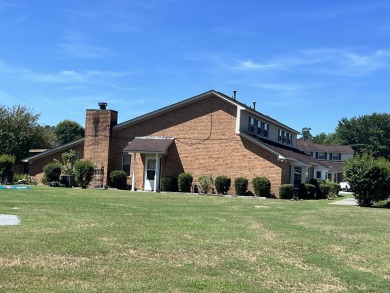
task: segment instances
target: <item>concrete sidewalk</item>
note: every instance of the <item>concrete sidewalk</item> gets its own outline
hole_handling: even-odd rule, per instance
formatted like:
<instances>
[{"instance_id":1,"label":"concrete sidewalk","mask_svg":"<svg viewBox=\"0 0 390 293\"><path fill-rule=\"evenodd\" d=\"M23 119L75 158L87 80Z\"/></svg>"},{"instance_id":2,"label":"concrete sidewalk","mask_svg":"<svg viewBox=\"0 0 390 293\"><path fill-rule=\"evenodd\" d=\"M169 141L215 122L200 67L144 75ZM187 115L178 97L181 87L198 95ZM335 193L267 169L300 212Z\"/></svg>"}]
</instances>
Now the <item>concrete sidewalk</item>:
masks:
<instances>
[{"instance_id":1,"label":"concrete sidewalk","mask_svg":"<svg viewBox=\"0 0 390 293\"><path fill-rule=\"evenodd\" d=\"M356 206L358 205L356 199L354 198L345 198L347 199L337 200L328 204L339 205L343 205Z\"/></svg>"}]
</instances>

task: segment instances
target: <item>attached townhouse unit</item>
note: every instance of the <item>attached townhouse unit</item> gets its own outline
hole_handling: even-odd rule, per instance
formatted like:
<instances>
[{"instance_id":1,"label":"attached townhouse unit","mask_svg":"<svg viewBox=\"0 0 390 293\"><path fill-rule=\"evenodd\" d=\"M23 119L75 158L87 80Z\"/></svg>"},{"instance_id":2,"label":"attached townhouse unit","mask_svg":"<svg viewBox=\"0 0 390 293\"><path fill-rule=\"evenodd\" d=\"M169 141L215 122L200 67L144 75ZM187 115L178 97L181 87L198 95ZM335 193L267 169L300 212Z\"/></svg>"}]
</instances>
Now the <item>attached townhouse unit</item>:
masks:
<instances>
[{"instance_id":1,"label":"attached townhouse unit","mask_svg":"<svg viewBox=\"0 0 390 293\"><path fill-rule=\"evenodd\" d=\"M107 103L99 103L99 109L86 109L85 138L30 157L22 160L29 165L29 174L39 182L42 178L44 165L56 158L60 158L61 154L71 149L75 149L80 158L93 161L96 165L99 187L108 184L110 172L114 170L124 170L128 176L128 182L132 190L142 190L159 191L162 176L177 176L183 172L192 173L195 185L199 176L208 175L214 178L220 175L229 176L233 182L236 177L246 177L249 181L258 176L266 176L271 182L271 190L277 197L280 185L290 183L296 185L310 181L316 169L327 173L327 165L297 148L297 131L268 116L256 111L255 107L250 107L238 101L234 95L230 97L217 91L211 90L201 94L141 116L118 124L118 111L106 109ZM236 193L233 185L230 194Z\"/></svg>"},{"instance_id":2,"label":"attached townhouse unit","mask_svg":"<svg viewBox=\"0 0 390 293\"><path fill-rule=\"evenodd\" d=\"M318 178L325 180L329 180L338 183L342 181L342 176L345 163L348 159L354 157L354 152L352 148L348 145L327 145L317 144L313 143L310 139L298 139L297 142L297 148L309 155L318 160L327 167L327 170L314 170L313 177Z\"/></svg>"}]
</instances>

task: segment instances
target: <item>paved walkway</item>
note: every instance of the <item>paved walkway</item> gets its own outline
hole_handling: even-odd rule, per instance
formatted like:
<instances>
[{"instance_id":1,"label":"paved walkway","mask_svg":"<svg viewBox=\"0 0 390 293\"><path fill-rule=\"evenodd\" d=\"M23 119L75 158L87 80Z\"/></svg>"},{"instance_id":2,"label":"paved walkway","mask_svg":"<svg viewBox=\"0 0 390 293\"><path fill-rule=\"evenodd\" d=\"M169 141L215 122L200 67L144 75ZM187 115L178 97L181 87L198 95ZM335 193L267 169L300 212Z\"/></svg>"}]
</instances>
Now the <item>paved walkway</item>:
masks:
<instances>
[{"instance_id":1,"label":"paved walkway","mask_svg":"<svg viewBox=\"0 0 390 293\"><path fill-rule=\"evenodd\" d=\"M352 198L345 198L347 199L338 200L334 201L328 204L339 205L347 205L356 206L358 205L356 199Z\"/></svg>"}]
</instances>

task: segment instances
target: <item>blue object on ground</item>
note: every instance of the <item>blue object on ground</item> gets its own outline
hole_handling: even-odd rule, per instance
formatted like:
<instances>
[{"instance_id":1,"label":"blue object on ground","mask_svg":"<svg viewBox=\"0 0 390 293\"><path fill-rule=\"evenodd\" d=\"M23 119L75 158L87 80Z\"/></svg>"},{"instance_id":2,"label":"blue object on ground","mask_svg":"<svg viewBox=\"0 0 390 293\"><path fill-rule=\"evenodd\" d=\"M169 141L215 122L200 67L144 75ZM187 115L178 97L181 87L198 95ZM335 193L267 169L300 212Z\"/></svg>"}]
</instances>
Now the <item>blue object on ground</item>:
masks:
<instances>
[{"instance_id":1,"label":"blue object on ground","mask_svg":"<svg viewBox=\"0 0 390 293\"><path fill-rule=\"evenodd\" d=\"M0 189L29 189L32 187L30 186L26 186L22 185L24 186L14 185L0 185Z\"/></svg>"}]
</instances>

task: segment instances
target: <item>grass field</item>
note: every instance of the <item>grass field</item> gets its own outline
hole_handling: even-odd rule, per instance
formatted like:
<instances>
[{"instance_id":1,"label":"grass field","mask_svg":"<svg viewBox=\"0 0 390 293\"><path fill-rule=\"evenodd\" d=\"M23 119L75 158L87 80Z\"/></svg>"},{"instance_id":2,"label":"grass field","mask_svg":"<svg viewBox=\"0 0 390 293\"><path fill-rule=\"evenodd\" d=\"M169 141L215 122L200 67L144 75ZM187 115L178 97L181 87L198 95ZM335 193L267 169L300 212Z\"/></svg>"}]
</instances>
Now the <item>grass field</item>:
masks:
<instances>
[{"instance_id":1,"label":"grass field","mask_svg":"<svg viewBox=\"0 0 390 293\"><path fill-rule=\"evenodd\" d=\"M254 292L389 292L390 276L390 210L331 205L326 201L291 201L264 199L136 192L109 190L88 190L42 187L34 187L29 190L0 190L0 214L11 214L20 216L21 226L0 226L0 292Z\"/></svg>"}]
</instances>

